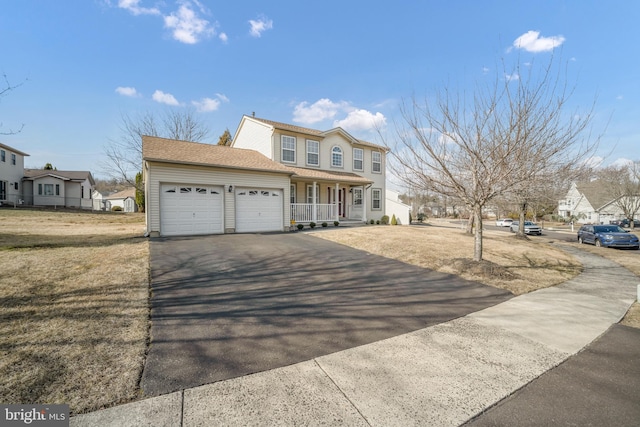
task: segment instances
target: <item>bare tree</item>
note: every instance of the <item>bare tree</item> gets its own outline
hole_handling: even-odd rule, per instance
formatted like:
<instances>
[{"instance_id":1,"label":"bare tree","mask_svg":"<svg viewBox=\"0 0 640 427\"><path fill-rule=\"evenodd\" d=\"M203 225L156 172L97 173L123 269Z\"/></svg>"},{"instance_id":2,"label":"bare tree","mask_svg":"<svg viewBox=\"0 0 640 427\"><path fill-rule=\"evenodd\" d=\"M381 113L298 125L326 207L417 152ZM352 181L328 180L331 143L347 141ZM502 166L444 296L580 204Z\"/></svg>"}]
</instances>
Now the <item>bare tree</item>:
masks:
<instances>
[{"instance_id":1,"label":"bare tree","mask_svg":"<svg viewBox=\"0 0 640 427\"><path fill-rule=\"evenodd\" d=\"M4 83L2 88L0 88L0 99L8 95L8 93L14 90L18 87L24 83L20 83L16 85L12 85L9 81L7 75L3 74ZM10 129L5 132L0 132L0 135L13 135L21 132L24 127L24 124L21 124L20 128L16 130ZM0 128L4 125L0 122Z\"/></svg>"},{"instance_id":2,"label":"bare tree","mask_svg":"<svg viewBox=\"0 0 640 427\"><path fill-rule=\"evenodd\" d=\"M132 186L136 186L135 174L140 171L142 160L142 136L146 135L193 142L203 142L208 138L210 131L207 125L197 119L193 110L167 110L159 118L149 111L134 117L125 114L121 115L120 134L119 139L111 139L104 148L106 160L102 165L103 171L110 177L125 181Z\"/></svg>"},{"instance_id":3,"label":"bare tree","mask_svg":"<svg viewBox=\"0 0 640 427\"><path fill-rule=\"evenodd\" d=\"M437 92L435 99L418 103L414 97L411 104L402 106L403 125L396 126L396 142L391 148L390 169L404 182L430 189L446 196L459 198L471 212L475 239L473 261L483 260L482 212L487 203L502 194L512 194L564 168L582 163L595 150L595 144L583 143L582 136L592 118L590 112L584 115L566 114L567 104L571 94L563 83L560 72L553 72L553 60L539 71L531 66L523 78L520 67L504 75L520 77L512 78L496 77L492 84L478 87L471 96L445 88Z\"/></svg>"},{"instance_id":4,"label":"bare tree","mask_svg":"<svg viewBox=\"0 0 640 427\"><path fill-rule=\"evenodd\" d=\"M599 171L599 178L604 184L613 201L613 205L620 209L625 217L630 221L630 228L635 228L634 218L640 211L640 161L635 161L622 166L610 166Z\"/></svg>"}]
</instances>

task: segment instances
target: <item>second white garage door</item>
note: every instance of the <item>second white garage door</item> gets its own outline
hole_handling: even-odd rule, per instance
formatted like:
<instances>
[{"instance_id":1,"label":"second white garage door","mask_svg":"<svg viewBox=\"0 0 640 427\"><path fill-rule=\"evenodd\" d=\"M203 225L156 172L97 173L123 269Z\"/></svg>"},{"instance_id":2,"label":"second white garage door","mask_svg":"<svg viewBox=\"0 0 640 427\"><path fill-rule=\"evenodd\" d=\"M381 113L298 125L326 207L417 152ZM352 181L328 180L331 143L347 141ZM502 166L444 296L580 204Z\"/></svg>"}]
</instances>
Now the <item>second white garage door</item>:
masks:
<instances>
[{"instance_id":1,"label":"second white garage door","mask_svg":"<svg viewBox=\"0 0 640 427\"><path fill-rule=\"evenodd\" d=\"M161 188L160 205L160 221L161 225L160 232L162 236L180 235L213 234L224 232L223 213L223 188L215 186L175 184L162 184Z\"/></svg>"},{"instance_id":2,"label":"second white garage door","mask_svg":"<svg viewBox=\"0 0 640 427\"><path fill-rule=\"evenodd\" d=\"M244 188L236 190L236 232L252 232L283 231L283 212L284 206L282 190L272 189L245 189Z\"/></svg>"}]
</instances>

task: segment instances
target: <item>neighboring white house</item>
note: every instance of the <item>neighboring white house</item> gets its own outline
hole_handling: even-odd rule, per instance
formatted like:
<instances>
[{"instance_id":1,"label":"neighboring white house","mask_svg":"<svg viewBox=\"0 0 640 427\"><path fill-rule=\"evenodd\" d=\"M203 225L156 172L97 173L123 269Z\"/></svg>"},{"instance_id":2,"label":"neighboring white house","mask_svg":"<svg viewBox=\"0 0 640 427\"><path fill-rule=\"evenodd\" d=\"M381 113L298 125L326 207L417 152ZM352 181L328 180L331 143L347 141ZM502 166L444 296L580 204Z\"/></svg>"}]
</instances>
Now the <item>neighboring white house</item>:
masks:
<instances>
[{"instance_id":1,"label":"neighboring white house","mask_svg":"<svg viewBox=\"0 0 640 427\"><path fill-rule=\"evenodd\" d=\"M114 207L119 207L122 211L127 212L137 212L138 208L135 199L135 195L136 191L135 187L132 187L109 195L104 197L105 205L105 209L109 211L114 210Z\"/></svg>"},{"instance_id":2,"label":"neighboring white house","mask_svg":"<svg viewBox=\"0 0 640 427\"><path fill-rule=\"evenodd\" d=\"M616 200L609 195L609 193L599 181L591 181L589 182L573 183L567 193L564 199L560 200L558 206L558 215L567 218L576 218L579 222L600 224L598 223L609 224L611 221L624 219L624 213L615 203Z\"/></svg>"},{"instance_id":3,"label":"neighboring white house","mask_svg":"<svg viewBox=\"0 0 640 427\"><path fill-rule=\"evenodd\" d=\"M286 166L292 173L288 198L290 203L290 216L293 222L302 223L315 223L351 220L357 221L378 220L386 213L385 201L386 177L386 148L366 141L357 139L340 127L322 131L244 115L241 120L231 144L232 147L255 150L272 160Z\"/></svg>"},{"instance_id":4,"label":"neighboring white house","mask_svg":"<svg viewBox=\"0 0 640 427\"><path fill-rule=\"evenodd\" d=\"M386 190L386 214L389 218L390 222L395 214L398 225L406 225L410 224L410 218L411 206L405 204L401 202L399 197L401 193L391 190Z\"/></svg>"},{"instance_id":5,"label":"neighboring white house","mask_svg":"<svg viewBox=\"0 0 640 427\"><path fill-rule=\"evenodd\" d=\"M93 210L97 210L104 211L105 207L106 201L104 200L105 194L102 193L96 190L93 190L92 194L92 198Z\"/></svg>"},{"instance_id":6,"label":"neighboring white house","mask_svg":"<svg viewBox=\"0 0 640 427\"><path fill-rule=\"evenodd\" d=\"M22 179L24 175L24 157L29 155L7 145L0 143L0 203L5 202L13 204L19 204L22 196Z\"/></svg>"},{"instance_id":7,"label":"neighboring white house","mask_svg":"<svg viewBox=\"0 0 640 427\"><path fill-rule=\"evenodd\" d=\"M291 170L253 150L143 136L142 140L143 174L145 186L145 212L147 233L152 236L188 235L245 232L286 231L290 226L290 210L289 206Z\"/></svg>"},{"instance_id":8,"label":"neighboring white house","mask_svg":"<svg viewBox=\"0 0 640 427\"><path fill-rule=\"evenodd\" d=\"M22 180L23 191L21 195L26 205L65 207L70 207L88 209L93 209L92 193L95 183L90 172L86 171L66 171L35 169L24 169L24 176Z\"/></svg>"}]
</instances>

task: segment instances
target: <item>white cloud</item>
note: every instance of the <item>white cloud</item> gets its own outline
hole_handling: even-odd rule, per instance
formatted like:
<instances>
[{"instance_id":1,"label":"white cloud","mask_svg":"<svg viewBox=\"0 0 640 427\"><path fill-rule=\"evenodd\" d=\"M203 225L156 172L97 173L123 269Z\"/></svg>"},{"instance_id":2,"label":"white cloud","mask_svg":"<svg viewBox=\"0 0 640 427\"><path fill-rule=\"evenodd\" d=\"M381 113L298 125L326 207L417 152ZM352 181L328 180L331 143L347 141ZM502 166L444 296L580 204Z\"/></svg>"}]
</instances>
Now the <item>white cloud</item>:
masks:
<instances>
[{"instance_id":1,"label":"white cloud","mask_svg":"<svg viewBox=\"0 0 640 427\"><path fill-rule=\"evenodd\" d=\"M196 108L198 112L209 112L218 110L219 106L220 106L221 102L229 102L229 98L222 94L216 94L217 99L209 98L204 98L199 101L192 101L192 103Z\"/></svg>"},{"instance_id":2,"label":"white cloud","mask_svg":"<svg viewBox=\"0 0 640 427\"><path fill-rule=\"evenodd\" d=\"M228 37L226 33L223 32L219 34L219 38L223 43L227 43L228 39Z\"/></svg>"},{"instance_id":3,"label":"white cloud","mask_svg":"<svg viewBox=\"0 0 640 427\"><path fill-rule=\"evenodd\" d=\"M628 167L634 164L633 160L625 158L618 158L610 164L611 166L618 167Z\"/></svg>"},{"instance_id":4,"label":"white cloud","mask_svg":"<svg viewBox=\"0 0 640 427\"><path fill-rule=\"evenodd\" d=\"M250 28L250 35L254 37L260 37L264 31L269 30L273 28L273 21L264 16L259 18L256 20L249 20Z\"/></svg>"},{"instance_id":5,"label":"white cloud","mask_svg":"<svg viewBox=\"0 0 640 427\"><path fill-rule=\"evenodd\" d=\"M192 8L191 3L187 1L182 3L178 10L164 17L164 21L165 27L172 30L172 34L174 39L187 44L194 44L198 42L203 38L215 35L215 29L207 20L200 18ZM199 3L195 4L203 10Z\"/></svg>"},{"instance_id":6,"label":"white cloud","mask_svg":"<svg viewBox=\"0 0 640 427\"><path fill-rule=\"evenodd\" d=\"M622 100L624 99L623 95L618 95L617 97L616 95L616 100Z\"/></svg>"},{"instance_id":7,"label":"white cloud","mask_svg":"<svg viewBox=\"0 0 640 427\"><path fill-rule=\"evenodd\" d=\"M208 112L215 111L219 108L220 102L218 99L204 98L199 101L192 101L192 103L196 108L198 112Z\"/></svg>"},{"instance_id":8,"label":"white cloud","mask_svg":"<svg viewBox=\"0 0 640 427\"><path fill-rule=\"evenodd\" d=\"M529 52L541 52L553 50L556 47L560 46L566 39L562 36L540 37L540 32L530 30L519 37L513 42L513 46L518 49L523 49Z\"/></svg>"},{"instance_id":9,"label":"white cloud","mask_svg":"<svg viewBox=\"0 0 640 427\"><path fill-rule=\"evenodd\" d=\"M520 78L519 74L515 73L511 73L513 74L505 74L505 79L508 81L515 81L520 79Z\"/></svg>"},{"instance_id":10,"label":"white cloud","mask_svg":"<svg viewBox=\"0 0 640 427\"><path fill-rule=\"evenodd\" d=\"M174 96L170 94L162 92L163 91L157 90L153 93L152 98L153 100L159 103L161 103L174 106L180 105L180 104Z\"/></svg>"},{"instance_id":11,"label":"white cloud","mask_svg":"<svg viewBox=\"0 0 640 427\"><path fill-rule=\"evenodd\" d=\"M119 94L125 96L132 97L136 97L141 96L134 87L117 87L115 91Z\"/></svg>"},{"instance_id":12,"label":"white cloud","mask_svg":"<svg viewBox=\"0 0 640 427\"><path fill-rule=\"evenodd\" d=\"M350 131L373 130L383 128L386 124L386 118L381 112L372 113L366 110L361 109L357 109L348 113L347 117L342 120L338 120L334 121L334 126L339 126L346 130Z\"/></svg>"},{"instance_id":13,"label":"white cloud","mask_svg":"<svg viewBox=\"0 0 640 427\"><path fill-rule=\"evenodd\" d=\"M295 106L293 121L296 122L306 124L313 124L328 119L332 119L340 111L348 108L348 104L344 102L335 103L329 99L323 98L310 105L308 102L302 102Z\"/></svg>"},{"instance_id":14,"label":"white cloud","mask_svg":"<svg viewBox=\"0 0 640 427\"><path fill-rule=\"evenodd\" d=\"M134 15L160 15L160 10L156 8L147 8L139 6L140 0L118 0L118 7L129 11Z\"/></svg>"}]
</instances>

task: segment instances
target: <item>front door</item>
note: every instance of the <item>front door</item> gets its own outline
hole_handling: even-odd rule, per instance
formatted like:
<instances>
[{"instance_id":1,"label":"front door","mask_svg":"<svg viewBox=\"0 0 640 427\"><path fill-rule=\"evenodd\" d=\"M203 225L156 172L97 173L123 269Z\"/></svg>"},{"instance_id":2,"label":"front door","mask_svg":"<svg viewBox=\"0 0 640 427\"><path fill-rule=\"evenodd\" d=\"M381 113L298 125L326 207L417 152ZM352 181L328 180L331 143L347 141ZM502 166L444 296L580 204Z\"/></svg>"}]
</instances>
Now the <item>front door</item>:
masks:
<instances>
[{"instance_id":1,"label":"front door","mask_svg":"<svg viewBox=\"0 0 640 427\"><path fill-rule=\"evenodd\" d=\"M345 201L346 192L344 188L339 188L337 197L338 201L338 213L339 217L343 218L346 216L345 213L346 210L344 201ZM336 197L336 191L335 187L328 187L328 199L330 204L335 203Z\"/></svg>"}]
</instances>

